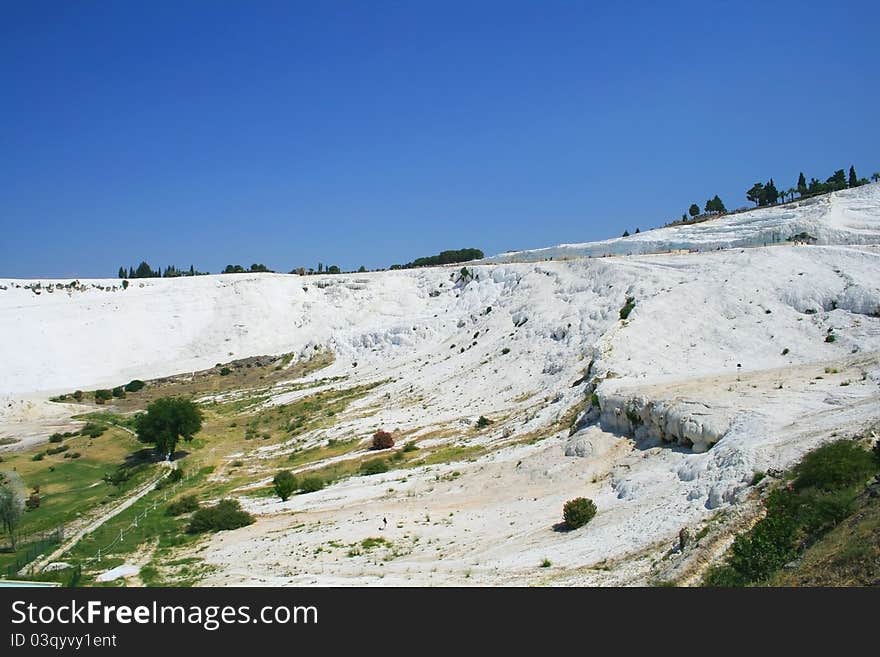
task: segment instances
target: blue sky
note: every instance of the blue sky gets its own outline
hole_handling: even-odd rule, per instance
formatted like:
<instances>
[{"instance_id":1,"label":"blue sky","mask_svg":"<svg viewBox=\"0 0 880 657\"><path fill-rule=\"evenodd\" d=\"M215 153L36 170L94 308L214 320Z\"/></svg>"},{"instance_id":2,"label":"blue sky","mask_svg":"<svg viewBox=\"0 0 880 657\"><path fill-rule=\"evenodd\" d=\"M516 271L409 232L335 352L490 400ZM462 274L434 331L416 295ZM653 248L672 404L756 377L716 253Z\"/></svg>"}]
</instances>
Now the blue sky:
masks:
<instances>
[{"instance_id":1,"label":"blue sky","mask_svg":"<svg viewBox=\"0 0 880 657\"><path fill-rule=\"evenodd\" d=\"M381 267L445 249L475 246L489 253L616 236L626 229L656 227L718 192L729 208L747 205L744 189L773 175L778 186L794 185L799 170L822 179L852 162L863 177L880 169L880 2L737 2L601 3L579 2L427 2L60 2L0 0L0 277L113 276L121 264L194 266L216 272L226 264L262 262L281 272L299 266Z\"/></svg>"}]
</instances>

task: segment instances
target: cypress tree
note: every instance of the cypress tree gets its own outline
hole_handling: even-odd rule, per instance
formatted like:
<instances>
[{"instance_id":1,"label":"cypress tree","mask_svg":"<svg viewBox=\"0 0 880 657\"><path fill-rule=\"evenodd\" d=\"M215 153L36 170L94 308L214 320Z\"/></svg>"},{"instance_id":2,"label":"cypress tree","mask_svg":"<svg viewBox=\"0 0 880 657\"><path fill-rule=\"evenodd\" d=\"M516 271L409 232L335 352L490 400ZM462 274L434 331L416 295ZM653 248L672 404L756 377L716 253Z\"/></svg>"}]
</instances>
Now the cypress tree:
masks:
<instances>
[{"instance_id":1,"label":"cypress tree","mask_svg":"<svg viewBox=\"0 0 880 657\"><path fill-rule=\"evenodd\" d=\"M848 185L850 188L859 186L859 180L857 176L853 165L850 166L849 172Z\"/></svg>"},{"instance_id":2,"label":"cypress tree","mask_svg":"<svg viewBox=\"0 0 880 657\"><path fill-rule=\"evenodd\" d=\"M804 196L808 193L808 189L805 177L803 172L801 172L798 179L797 186L797 191L800 196Z\"/></svg>"}]
</instances>

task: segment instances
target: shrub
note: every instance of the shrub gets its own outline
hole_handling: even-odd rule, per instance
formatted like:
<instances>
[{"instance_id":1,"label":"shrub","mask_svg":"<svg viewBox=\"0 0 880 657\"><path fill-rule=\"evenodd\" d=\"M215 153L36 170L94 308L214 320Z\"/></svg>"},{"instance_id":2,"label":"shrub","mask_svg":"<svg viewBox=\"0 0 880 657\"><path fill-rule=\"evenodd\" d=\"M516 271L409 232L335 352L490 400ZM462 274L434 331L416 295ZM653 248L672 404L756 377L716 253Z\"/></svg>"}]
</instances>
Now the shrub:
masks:
<instances>
[{"instance_id":1,"label":"shrub","mask_svg":"<svg viewBox=\"0 0 880 657\"><path fill-rule=\"evenodd\" d=\"M324 487L325 483L319 476L310 476L303 479L300 485L300 491L303 493L310 493L319 491Z\"/></svg>"},{"instance_id":2,"label":"shrub","mask_svg":"<svg viewBox=\"0 0 880 657\"><path fill-rule=\"evenodd\" d=\"M186 513L190 513L199 509L200 507L199 503L194 495L187 495L173 502L166 507L166 515L171 516L178 516Z\"/></svg>"},{"instance_id":3,"label":"shrub","mask_svg":"<svg viewBox=\"0 0 880 657\"><path fill-rule=\"evenodd\" d=\"M220 371L220 375L222 376L226 376L230 374L231 372L230 368L226 367L222 367Z\"/></svg>"},{"instance_id":4,"label":"shrub","mask_svg":"<svg viewBox=\"0 0 880 657\"><path fill-rule=\"evenodd\" d=\"M376 450L389 449L394 446L394 440L391 434L383 430L378 430L373 436L371 449Z\"/></svg>"},{"instance_id":5,"label":"shrub","mask_svg":"<svg viewBox=\"0 0 880 657\"><path fill-rule=\"evenodd\" d=\"M99 437L106 431L106 427L102 425L93 422L89 422L79 431L80 435L87 436L93 439Z\"/></svg>"},{"instance_id":6,"label":"shrub","mask_svg":"<svg viewBox=\"0 0 880 657\"><path fill-rule=\"evenodd\" d=\"M869 452L853 441L840 440L823 446L807 454L794 470L795 477L792 487L773 490L765 501L766 515L747 533L736 538L724 563L711 569L703 581L710 586L742 586L765 581L808 546L840 522L852 514L855 500L866 479L878 469Z\"/></svg>"},{"instance_id":7,"label":"shrub","mask_svg":"<svg viewBox=\"0 0 880 657\"><path fill-rule=\"evenodd\" d=\"M293 474L288 469L277 473L273 480L274 491L282 501L286 501L297 487L297 481Z\"/></svg>"},{"instance_id":8,"label":"shrub","mask_svg":"<svg viewBox=\"0 0 880 657\"><path fill-rule=\"evenodd\" d=\"M82 401L84 394L82 390L76 390L73 394L73 398L78 402Z\"/></svg>"},{"instance_id":9,"label":"shrub","mask_svg":"<svg viewBox=\"0 0 880 657\"><path fill-rule=\"evenodd\" d=\"M64 458L76 459L81 457L81 453L77 452L68 452L64 454Z\"/></svg>"},{"instance_id":10,"label":"shrub","mask_svg":"<svg viewBox=\"0 0 880 657\"><path fill-rule=\"evenodd\" d=\"M141 380L136 379L131 381L124 386L124 390L127 392L137 392L144 388L146 384Z\"/></svg>"},{"instance_id":11,"label":"shrub","mask_svg":"<svg viewBox=\"0 0 880 657\"><path fill-rule=\"evenodd\" d=\"M504 347L501 351L502 355L505 355L509 353L510 351L510 349L506 347Z\"/></svg>"},{"instance_id":12,"label":"shrub","mask_svg":"<svg viewBox=\"0 0 880 657\"><path fill-rule=\"evenodd\" d=\"M108 389L99 389L94 392L95 404L103 404L107 401L112 399L113 395L112 391Z\"/></svg>"},{"instance_id":13,"label":"shrub","mask_svg":"<svg viewBox=\"0 0 880 657\"><path fill-rule=\"evenodd\" d=\"M826 490L832 490L865 482L874 472L876 467L871 454L857 443L849 440L839 440L823 446L807 454L795 470L797 476L793 484L798 491L810 487Z\"/></svg>"},{"instance_id":14,"label":"shrub","mask_svg":"<svg viewBox=\"0 0 880 657\"><path fill-rule=\"evenodd\" d=\"M588 523L595 515L597 510L593 501L587 498L579 497L566 502L563 509L563 514L565 525L570 529L576 529Z\"/></svg>"},{"instance_id":15,"label":"shrub","mask_svg":"<svg viewBox=\"0 0 880 657\"><path fill-rule=\"evenodd\" d=\"M40 507L40 497L38 492L33 492L25 501L25 507L29 510L34 510Z\"/></svg>"},{"instance_id":16,"label":"shrub","mask_svg":"<svg viewBox=\"0 0 880 657\"><path fill-rule=\"evenodd\" d=\"M490 425L493 422L486 417L481 415L478 419L476 423L476 428L484 428Z\"/></svg>"},{"instance_id":17,"label":"shrub","mask_svg":"<svg viewBox=\"0 0 880 657\"><path fill-rule=\"evenodd\" d=\"M131 478L132 474L131 469L123 467L118 467L115 471L105 474L103 478L105 482L113 485L120 486Z\"/></svg>"},{"instance_id":18,"label":"shrub","mask_svg":"<svg viewBox=\"0 0 880 657\"><path fill-rule=\"evenodd\" d=\"M404 446L402 451L405 452L411 452L416 451L419 449L415 441L408 441Z\"/></svg>"},{"instance_id":19,"label":"shrub","mask_svg":"<svg viewBox=\"0 0 880 657\"><path fill-rule=\"evenodd\" d=\"M388 471L388 466L384 460L380 459L373 459L375 460L366 461L361 464L360 469L361 474L366 476L384 473Z\"/></svg>"},{"instance_id":20,"label":"shrub","mask_svg":"<svg viewBox=\"0 0 880 657\"><path fill-rule=\"evenodd\" d=\"M44 456L45 456L43 452L38 452L32 456L32 461L39 461L43 460Z\"/></svg>"},{"instance_id":21,"label":"shrub","mask_svg":"<svg viewBox=\"0 0 880 657\"><path fill-rule=\"evenodd\" d=\"M123 386L118 386L113 388L111 392L114 398L125 398L126 394Z\"/></svg>"},{"instance_id":22,"label":"shrub","mask_svg":"<svg viewBox=\"0 0 880 657\"><path fill-rule=\"evenodd\" d=\"M250 514L243 510L237 500L229 499L224 499L214 506L197 509L193 515L187 528L188 533L199 533L209 531L216 531L231 530L252 524L254 520Z\"/></svg>"},{"instance_id":23,"label":"shrub","mask_svg":"<svg viewBox=\"0 0 880 657\"><path fill-rule=\"evenodd\" d=\"M825 339L826 344L827 343L833 343L836 341L836 337L832 334L828 334Z\"/></svg>"},{"instance_id":24,"label":"shrub","mask_svg":"<svg viewBox=\"0 0 880 657\"><path fill-rule=\"evenodd\" d=\"M621 320L627 319L635 305L635 297L627 297L624 306L620 309L619 316Z\"/></svg>"},{"instance_id":25,"label":"shrub","mask_svg":"<svg viewBox=\"0 0 880 657\"><path fill-rule=\"evenodd\" d=\"M69 449L69 445L59 445L58 447L46 449L46 455L53 455L65 452Z\"/></svg>"},{"instance_id":26,"label":"shrub","mask_svg":"<svg viewBox=\"0 0 880 657\"><path fill-rule=\"evenodd\" d=\"M63 441L64 437L61 433L55 433L50 436L49 441L51 443L59 443Z\"/></svg>"},{"instance_id":27,"label":"shrub","mask_svg":"<svg viewBox=\"0 0 880 657\"><path fill-rule=\"evenodd\" d=\"M788 354L790 352L789 348L784 348L781 353L783 356Z\"/></svg>"}]
</instances>

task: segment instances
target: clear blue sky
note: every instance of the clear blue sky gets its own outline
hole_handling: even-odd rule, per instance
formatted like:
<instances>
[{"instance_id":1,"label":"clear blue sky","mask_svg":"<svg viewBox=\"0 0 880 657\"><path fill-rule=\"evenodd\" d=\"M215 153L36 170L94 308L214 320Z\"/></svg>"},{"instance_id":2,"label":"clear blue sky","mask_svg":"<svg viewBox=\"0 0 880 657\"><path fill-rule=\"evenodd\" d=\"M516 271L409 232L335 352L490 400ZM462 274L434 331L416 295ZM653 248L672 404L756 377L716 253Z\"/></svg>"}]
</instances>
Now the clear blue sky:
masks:
<instances>
[{"instance_id":1,"label":"clear blue sky","mask_svg":"<svg viewBox=\"0 0 880 657\"><path fill-rule=\"evenodd\" d=\"M748 2L614 3L538 1L262 2L0 0L0 276L114 276L120 264L176 265L217 271L226 264L262 262L279 271L319 263L377 268L450 248L475 246L489 253L608 237L661 224L718 192L730 208L746 205L744 189L773 175L778 186L793 186L800 170L822 179L852 162L863 177L880 168L880 2Z\"/></svg>"}]
</instances>

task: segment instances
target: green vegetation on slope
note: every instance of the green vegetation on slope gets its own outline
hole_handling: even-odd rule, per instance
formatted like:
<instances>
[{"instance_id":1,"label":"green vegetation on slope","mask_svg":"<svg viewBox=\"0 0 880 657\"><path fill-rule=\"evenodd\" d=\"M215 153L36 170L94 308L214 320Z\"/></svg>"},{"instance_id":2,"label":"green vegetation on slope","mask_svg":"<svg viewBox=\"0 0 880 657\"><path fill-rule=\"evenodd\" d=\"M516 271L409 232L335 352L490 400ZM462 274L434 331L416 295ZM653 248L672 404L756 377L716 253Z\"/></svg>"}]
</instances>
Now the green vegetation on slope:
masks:
<instances>
[{"instance_id":1,"label":"green vegetation on slope","mask_svg":"<svg viewBox=\"0 0 880 657\"><path fill-rule=\"evenodd\" d=\"M839 440L820 447L806 455L787 480L772 490L765 500L766 514L750 531L736 538L723 563L709 569L703 583L709 586L742 586L769 583L779 571L796 560L823 537L853 514L859 500L865 493L867 482L880 471L880 459L856 440Z\"/></svg>"}]
</instances>

